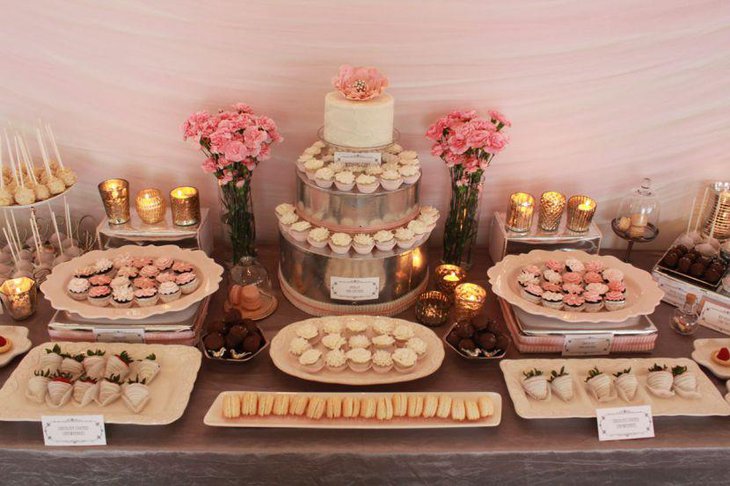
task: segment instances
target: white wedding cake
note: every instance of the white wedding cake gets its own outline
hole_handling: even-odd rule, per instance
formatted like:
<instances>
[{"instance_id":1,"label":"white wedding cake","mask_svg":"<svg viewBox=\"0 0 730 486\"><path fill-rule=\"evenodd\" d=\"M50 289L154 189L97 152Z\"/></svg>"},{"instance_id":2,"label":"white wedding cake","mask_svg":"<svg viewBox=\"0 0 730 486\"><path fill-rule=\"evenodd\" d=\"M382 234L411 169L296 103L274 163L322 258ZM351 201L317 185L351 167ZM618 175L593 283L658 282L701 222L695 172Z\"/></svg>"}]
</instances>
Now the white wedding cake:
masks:
<instances>
[{"instance_id":1,"label":"white wedding cake","mask_svg":"<svg viewBox=\"0 0 730 486\"><path fill-rule=\"evenodd\" d=\"M332 91L325 96L324 121L324 130L323 134L325 141L334 145L346 147L360 148L381 147L393 142L394 99L389 94L385 93L366 101L350 100L338 91Z\"/></svg>"}]
</instances>

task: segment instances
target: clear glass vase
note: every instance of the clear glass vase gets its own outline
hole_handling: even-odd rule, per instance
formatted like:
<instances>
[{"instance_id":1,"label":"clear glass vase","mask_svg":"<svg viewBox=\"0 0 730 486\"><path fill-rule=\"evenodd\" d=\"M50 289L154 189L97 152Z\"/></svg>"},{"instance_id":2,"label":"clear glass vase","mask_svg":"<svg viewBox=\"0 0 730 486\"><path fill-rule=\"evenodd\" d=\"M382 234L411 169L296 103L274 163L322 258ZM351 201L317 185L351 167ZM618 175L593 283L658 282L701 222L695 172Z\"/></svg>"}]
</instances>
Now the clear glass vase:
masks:
<instances>
[{"instance_id":1,"label":"clear glass vase","mask_svg":"<svg viewBox=\"0 0 730 486\"><path fill-rule=\"evenodd\" d=\"M232 264L234 265L240 262L243 257L256 257L256 236L250 176L238 186L233 182L221 186L221 200L223 208L222 221L228 234L232 252Z\"/></svg>"},{"instance_id":2,"label":"clear glass vase","mask_svg":"<svg viewBox=\"0 0 730 486\"><path fill-rule=\"evenodd\" d=\"M468 270L472 264L473 253L476 243L480 212L481 195L484 175L484 170L478 170L468 175L462 166L455 166L450 168L451 178L451 199L445 225L443 244L443 262L457 265Z\"/></svg>"}]
</instances>

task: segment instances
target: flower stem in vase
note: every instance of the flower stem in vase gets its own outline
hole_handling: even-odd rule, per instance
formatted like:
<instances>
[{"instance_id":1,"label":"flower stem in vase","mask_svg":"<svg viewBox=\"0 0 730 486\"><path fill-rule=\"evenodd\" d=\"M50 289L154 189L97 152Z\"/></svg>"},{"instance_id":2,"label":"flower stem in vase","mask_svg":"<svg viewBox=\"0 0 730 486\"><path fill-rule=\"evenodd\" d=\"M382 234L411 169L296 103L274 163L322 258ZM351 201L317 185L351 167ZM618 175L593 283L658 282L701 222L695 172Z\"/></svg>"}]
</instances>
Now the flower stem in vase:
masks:
<instances>
[{"instance_id":1,"label":"flower stem in vase","mask_svg":"<svg viewBox=\"0 0 730 486\"><path fill-rule=\"evenodd\" d=\"M255 239L256 241L255 221L251 191L250 175L238 184L230 182L221 186L222 203L224 208L223 221L226 225L232 247L232 262L235 266L243 257L256 257L256 252Z\"/></svg>"},{"instance_id":2,"label":"flower stem in vase","mask_svg":"<svg viewBox=\"0 0 730 486\"><path fill-rule=\"evenodd\" d=\"M452 182L452 194L445 226L443 245L444 252L443 259L444 263L453 263L468 269L471 265L472 252L476 242L479 220L481 196L483 181L484 171L480 169L471 174L464 174L464 168L460 166L455 166L450 169Z\"/></svg>"}]
</instances>

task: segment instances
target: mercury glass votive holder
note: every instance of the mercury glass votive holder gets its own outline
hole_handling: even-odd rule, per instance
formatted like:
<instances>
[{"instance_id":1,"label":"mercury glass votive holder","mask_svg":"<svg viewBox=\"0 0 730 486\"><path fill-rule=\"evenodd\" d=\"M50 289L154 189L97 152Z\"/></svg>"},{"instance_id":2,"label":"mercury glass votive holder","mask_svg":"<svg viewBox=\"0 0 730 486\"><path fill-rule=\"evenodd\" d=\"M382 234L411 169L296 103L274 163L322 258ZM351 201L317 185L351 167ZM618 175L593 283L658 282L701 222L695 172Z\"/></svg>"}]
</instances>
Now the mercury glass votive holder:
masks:
<instances>
[{"instance_id":1,"label":"mercury glass votive holder","mask_svg":"<svg viewBox=\"0 0 730 486\"><path fill-rule=\"evenodd\" d=\"M476 284L470 283L462 283L455 288L454 293L454 299L457 318L472 318L479 314L485 303L487 293L484 288Z\"/></svg>"},{"instance_id":2,"label":"mercury glass votive holder","mask_svg":"<svg viewBox=\"0 0 730 486\"><path fill-rule=\"evenodd\" d=\"M548 232L553 232L558 230L563 213L565 209L566 201L566 197L561 193L554 191L548 191L541 194L538 216L538 226L540 230Z\"/></svg>"},{"instance_id":3,"label":"mercury glass votive holder","mask_svg":"<svg viewBox=\"0 0 730 486\"><path fill-rule=\"evenodd\" d=\"M170 192L171 207L173 224L180 226L189 226L199 223L201 218L199 196L198 190L194 187L186 186L182 186L174 189Z\"/></svg>"},{"instance_id":4,"label":"mercury glass votive holder","mask_svg":"<svg viewBox=\"0 0 730 486\"><path fill-rule=\"evenodd\" d=\"M420 323L430 327L437 327L447 322L451 303L451 299L441 291L435 290L422 293L418 298L415 309L416 319Z\"/></svg>"},{"instance_id":5,"label":"mercury glass votive holder","mask_svg":"<svg viewBox=\"0 0 730 486\"><path fill-rule=\"evenodd\" d=\"M596 201L585 195L575 195L570 197L567 208L567 221L566 226L568 230L575 232L582 233L588 231L591 222L597 209L597 205Z\"/></svg>"},{"instance_id":6,"label":"mercury glass votive holder","mask_svg":"<svg viewBox=\"0 0 730 486\"><path fill-rule=\"evenodd\" d=\"M435 275L436 285L439 290L450 297L454 293L454 289L466 279L466 272L462 267L451 264L441 264L435 268Z\"/></svg>"},{"instance_id":7,"label":"mercury glass votive holder","mask_svg":"<svg viewBox=\"0 0 730 486\"><path fill-rule=\"evenodd\" d=\"M122 179L109 179L100 183L98 187L107 217L110 224L123 224L129 221L130 217L129 186L129 181Z\"/></svg>"},{"instance_id":8,"label":"mercury glass votive holder","mask_svg":"<svg viewBox=\"0 0 730 486\"><path fill-rule=\"evenodd\" d=\"M26 277L22 277L6 280L0 287L0 299L5 309L12 318L19 321L26 319L35 313L37 306L37 286L33 279Z\"/></svg>"},{"instance_id":9,"label":"mercury glass votive holder","mask_svg":"<svg viewBox=\"0 0 730 486\"><path fill-rule=\"evenodd\" d=\"M163 220L165 215L165 202L159 189L150 188L138 192L135 199L136 210L141 220L147 224L154 224Z\"/></svg>"},{"instance_id":10,"label":"mercury glass votive holder","mask_svg":"<svg viewBox=\"0 0 730 486\"><path fill-rule=\"evenodd\" d=\"M519 233L524 233L529 231L531 227L534 213L535 200L533 196L527 193L521 192L510 194L510 200L509 209L507 214L506 227L511 231Z\"/></svg>"}]
</instances>

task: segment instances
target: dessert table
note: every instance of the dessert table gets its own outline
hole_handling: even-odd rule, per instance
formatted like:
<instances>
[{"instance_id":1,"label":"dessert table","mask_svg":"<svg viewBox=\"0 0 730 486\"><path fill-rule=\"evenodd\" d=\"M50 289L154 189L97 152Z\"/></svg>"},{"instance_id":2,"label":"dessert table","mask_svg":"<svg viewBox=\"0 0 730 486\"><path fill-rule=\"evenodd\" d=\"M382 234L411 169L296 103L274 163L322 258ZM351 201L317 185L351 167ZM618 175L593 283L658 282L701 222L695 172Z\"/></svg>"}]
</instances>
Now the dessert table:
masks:
<instances>
[{"instance_id":1,"label":"dessert table","mask_svg":"<svg viewBox=\"0 0 730 486\"><path fill-rule=\"evenodd\" d=\"M411 482L438 484L476 483L531 484L555 481L563 484L629 481L647 483L674 482L680 479L706 482L726 482L726 465L730 458L730 425L725 417L663 417L655 419L656 439L599 443L594 419L524 420L515 414L497 361L487 363L467 361L448 350L441 370L426 378L403 384L356 388L301 381L277 370L265 353L248 363L236 364L204 361L188 406L182 418L171 425L156 427L107 425L107 446L84 448L62 448L44 447L40 423L0 423L0 469L6 482L74 484L106 478L131 484L264 482L290 482L308 484ZM278 391L493 391L502 394L504 405L501 425L495 428L410 430L227 429L206 427L202 418L219 392L239 389ZM693 338L676 335L668 327L673 308L662 303L651 316L660 331L655 352L637 357L690 357ZM275 314L259 324L270 340L281 327L307 316L279 294L280 305ZM35 345L48 340L46 325L53 312L43 300L36 315L24 323ZM489 263L486 248L477 254L469 280L485 285ZM261 260L274 276L277 247L260 248ZM659 252L634 252L634 264L646 269L658 258ZM210 320L222 315L223 293L218 293L211 304ZM21 358L0 369L0 382L4 382ZM496 300L490 294L487 313L501 319ZM554 357L558 355L523 355L511 348L507 357ZM695 337L723 337L718 333L701 328ZM400 316L415 321L412 308ZM7 315L2 315L0 324L14 324ZM711 378L724 392L724 382ZM441 336L448 326L435 330Z\"/></svg>"}]
</instances>

